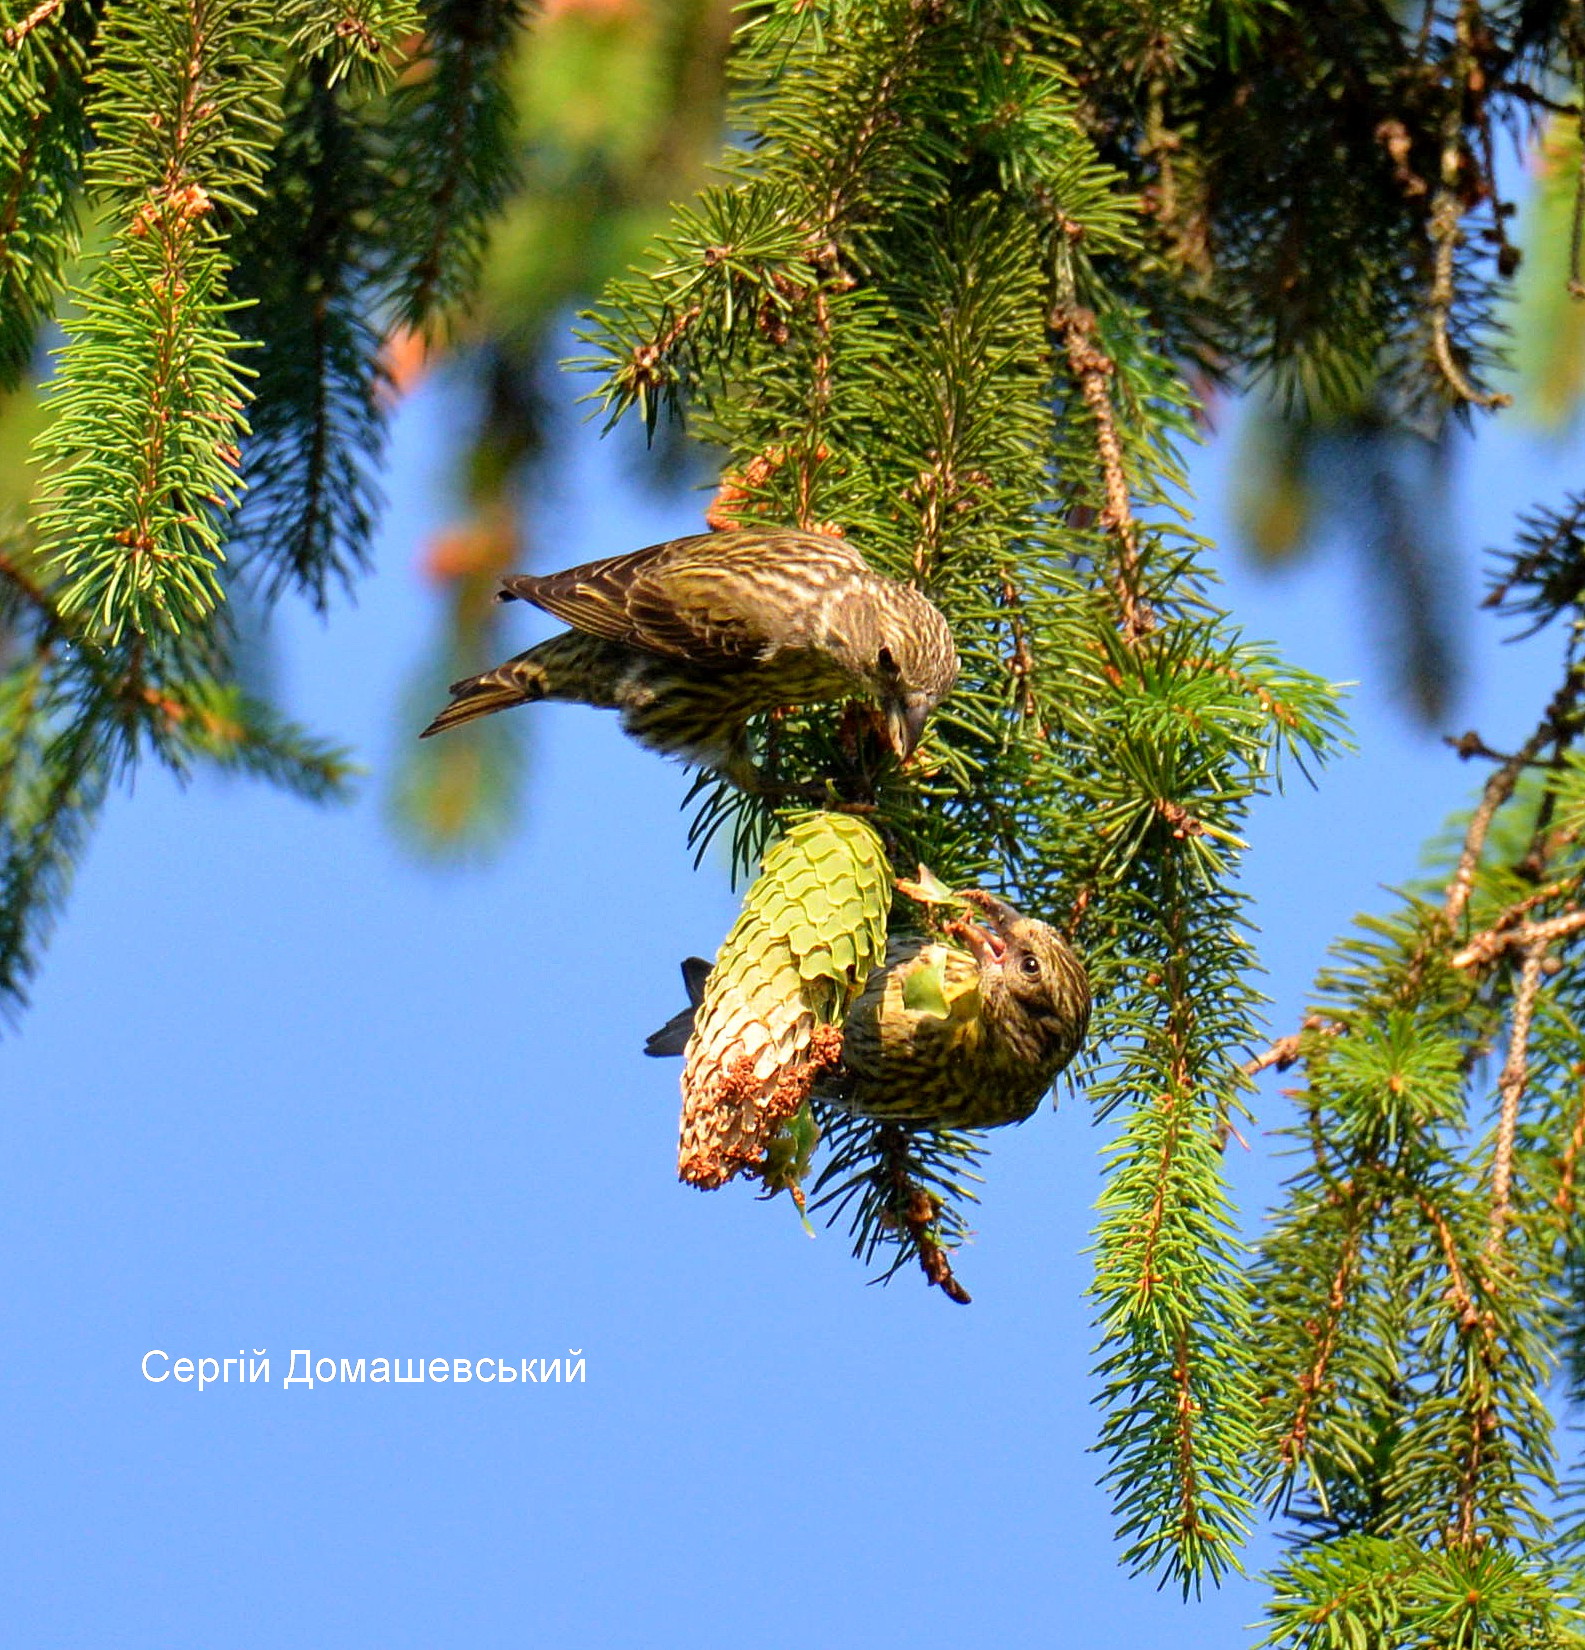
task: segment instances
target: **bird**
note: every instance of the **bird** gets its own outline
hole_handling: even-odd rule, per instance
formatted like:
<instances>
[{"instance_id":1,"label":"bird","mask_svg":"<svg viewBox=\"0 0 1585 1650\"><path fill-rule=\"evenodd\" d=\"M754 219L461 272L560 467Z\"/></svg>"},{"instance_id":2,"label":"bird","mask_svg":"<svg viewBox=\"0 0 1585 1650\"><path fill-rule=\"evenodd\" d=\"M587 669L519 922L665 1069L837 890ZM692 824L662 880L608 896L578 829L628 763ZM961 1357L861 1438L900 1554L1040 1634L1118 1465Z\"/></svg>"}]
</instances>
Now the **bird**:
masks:
<instances>
[{"instance_id":1,"label":"bird","mask_svg":"<svg viewBox=\"0 0 1585 1650\"><path fill-rule=\"evenodd\" d=\"M914 752L930 714L955 683L959 661L946 618L919 589L874 572L851 543L831 535L780 528L749 528L687 536L543 576L517 575L504 578L497 601L529 601L572 627L490 670L451 685L451 701L421 733L424 738L503 709L548 698L619 710L625 731L648 748L721 773L745 791L760 788L746 729L751 717L778 707L857 697L872 700L881 710L888 744L901 762Z\"/></svg>"},{"instance_id":2,"label":"bird","mask_svg":"<svg viewBox=\"0 0 1585 1650\"><path fill-rule=\"evenodd\" d=\"M983 890L961 894L986 917L983 925L964 918L947 926L955 945L917 935L897 935L889 942L884 965L874 970L843 1020L840 1063L814 1081L810 1095L860 1116L922 1126L985 1129L1025 1120L1083 1045L1090 1019L1091 993L1085 966L1058 931ZM694 1008L690 1006L649 1038L645 1053L657 1056L681 1054L692 1030ZM683 966L685 984L696 1007L711 965L692 957Z\"/></svg>"}]
</instances>

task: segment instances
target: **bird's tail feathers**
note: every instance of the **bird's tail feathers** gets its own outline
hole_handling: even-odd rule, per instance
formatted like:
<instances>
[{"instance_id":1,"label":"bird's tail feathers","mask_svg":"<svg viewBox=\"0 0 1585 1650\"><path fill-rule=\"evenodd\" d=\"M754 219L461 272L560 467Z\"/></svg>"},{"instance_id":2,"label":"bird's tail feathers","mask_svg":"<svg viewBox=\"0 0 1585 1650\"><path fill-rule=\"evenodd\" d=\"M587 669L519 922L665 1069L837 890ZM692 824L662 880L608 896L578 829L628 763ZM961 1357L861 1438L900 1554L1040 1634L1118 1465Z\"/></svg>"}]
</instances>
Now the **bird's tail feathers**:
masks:
<instances>
[{"instance_id":1,"label":"bird's tail feathers","mask_svg":"<svg viewBox=\"0 0 1585 1650\"><path fill-rule=\"evenodd\" d=\"M453 701L440 711L419 736L424 738L503 709L540 700L546 696L548 683L545 669L521 657L480 675L460 680L449 688Z\"/></svg>"},{"instance_id":2,"label":"bird's tail feathers","mask_svg":"<svg viewBox=\"0 0 1585 1650\"><path fill-rule=\"evenodd\" d=\"M690 1004L647 1038L644 1053L657 1057L679 1056L683 1054L694 1027L695 1013L703 997L704 986L712 966L706 959L691 957L682 962L681 969Z\"/></svg>"}]
</instances>

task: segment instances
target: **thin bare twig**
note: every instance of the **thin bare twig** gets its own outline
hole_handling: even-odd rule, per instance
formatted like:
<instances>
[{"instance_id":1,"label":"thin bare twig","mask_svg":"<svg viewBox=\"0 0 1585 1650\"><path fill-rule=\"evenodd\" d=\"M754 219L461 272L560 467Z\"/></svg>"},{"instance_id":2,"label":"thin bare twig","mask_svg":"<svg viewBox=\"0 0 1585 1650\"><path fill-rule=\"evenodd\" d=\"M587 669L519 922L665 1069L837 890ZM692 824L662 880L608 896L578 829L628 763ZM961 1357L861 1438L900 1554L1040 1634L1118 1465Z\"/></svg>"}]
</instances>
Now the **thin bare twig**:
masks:
<instances>
[{"instance_id":1,"label":"thin bare twig","mask_svg":"<svg viewBox=\"0 0 1585 1650\"><path fill-rule=\"evenodd\" d=\"M1057 277L1058 298L1049 315L1050 328L1063 342L1070 368L1095 424L1106 502L1098 521L1114 534L1120 551L1116 587L1124 639L1134 643L1153 627L1154 618L1140 591L1139 527L1132 510L1122 447L1108 381L1116 372L1115 364L1096 341L1096 317L1078 304L1072 272L1064 258Z\"/></svg>"},{"instance_id":2,"label":"thin bare twig","mask_svg":"<svg viewBox=\"0 0 1585 1650\"><path fill-rule=\"evenodd\" d=\"M1460 225L1464 212L1459 189L1463 158L1463 112L1473 59L1473 30L1478 8L1474 0L1463 0L1457 17L1448 106L1443 122L1439 184L1430 213L1430 233L1435 251L1430 306L1433 356L1448 386L1459 399L1491 410L1512 404L1510 395L1477 389L1455 357L1449 333L1456 294L1454 272L1456 250L1461 240Z\"/></svg>"},{"instance_id":3,"label":"thin bare twig","mask_svg":"<svg viewBox=\"0 0 1585 1650\"><path fill-rule=\"evenodd\" d=\"M1312 1014L1303 1020L1299 1030L1277 1039L1262 1053L1243 1063L1240 1068L1247 1076L1253 1077L1265 1070L1274 1067L1280 1071L1286 1071L1300 1059L1303 1035L1308 1031L1330 1036L1336 1036L1343 1028L1335 1022L1330 1022Z\"/></svg>"},{"instance_id":4,"label":"thin bare twig","mask_svg":"<svg viewBox=\"0 0 1585 1650\"><path fill-rule=\"evenodd\" d=\"M1585 910L1574 909L1542 922L1502 926L1501 922L1477 936L1450 959L1454 968L1463 969L1493 961L1504 950L1515 947L1527 950L1537 945L1544 948L1556 940L1585 928Z\"/></svg>"},{"instance_id":5,"label":"thin bare twig","mask_svg":"<svg viewBox=\"0 0 1585 1650\"><path fill-rule=\"evenodd\" d=\"M1464 967L1481 958L1469 954L1473 947L1491 947L1497 935L1510 930L1526 915L1540 905L1573 893L1577 885L1575 879L1564 879L1547 884L1509 906L1490 924L1488 930L1470 942L1456 957L1453 966ZM1494 957L1501 948L1497 946L1488 953Z\"/></svg>"},{"instance_id":6,"label":"thin bare twig","mask_svg":"<svg viewBox=\"0 0 1585 1650\"><path fill-rule=\"evenodd\" d=\"M33 10L18 23L0 32L0 38L7 49L14 50L36 29L48 20L63 4L65 0L40 0Z\"/></svg>"},{"instance_id":7,"label":"thin bare twig","mask_svg":"<svg viewBox=\"0 0 1585 1650\"><path fill-rule=\"evenodd\" d=\"M1488 778L1481 799L1467 828L1459 861L1444 897L1443 916L1448 927L1455 926L1464 913L1473 887L1475 872L1493 819L1500 808L1512 795L1522 772L1556 734L1553 710L1557 707L1556 700L1543 721L1522 747Z\"/></svg>"},{"instance_id":8,"label":"thin bare twig","mask_svg":"<svg viewBox=\"0 0 1585 1650\"><path fill-rule=\"evenodd\" d=\"M1442 742L1455 751L1463 761L1468 761L1476 757L1504 764L1520 760L1511 754L1499 751L1489 746L1475 730L1467 730L1463 735L1444 735ZM1535 761L1530 763L1519 762L1521 766L1543 766L1544 762Z\"/></svg>"},{"instance_id":9,"label":"thin bare twig","mask_svg":"<svg viewBox=\"0 0 1585 1650\"><path fill-rule=\"evenodd\" d=\"M1499 1078L1500 1110L1493 1162L1492 1198L1486 1252L1488 1258L1494 1257L1501 1246L1511 1210L1512 1164L1519 1109L1528 1081L1528 1041L1546 948L1545 939L1533 939L1526 949L1512 1009L1508 1054Z\"/></svg>"}]
</instances>

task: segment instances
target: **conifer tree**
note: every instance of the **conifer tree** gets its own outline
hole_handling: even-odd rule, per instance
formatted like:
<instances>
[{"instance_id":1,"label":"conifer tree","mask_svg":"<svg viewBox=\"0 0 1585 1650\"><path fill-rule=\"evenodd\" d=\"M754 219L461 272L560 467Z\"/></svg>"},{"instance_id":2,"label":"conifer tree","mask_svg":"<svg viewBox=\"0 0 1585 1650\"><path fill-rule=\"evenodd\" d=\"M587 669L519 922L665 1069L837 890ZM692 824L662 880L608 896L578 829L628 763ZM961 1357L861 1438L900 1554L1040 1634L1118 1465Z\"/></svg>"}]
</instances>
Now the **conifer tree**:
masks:
<instances>
[{"instance_id":1,"label":"conifer tree","mask_svg":"<svg viewBox=\"0 0 1585 1650\"><path fill-rule=\"evenodd\" d=\"M236 593L328 603L367 563L396 340L459 340L490 409L470 460L477 515L447 561L454 625L440 651L487 663L485 594L517 546L512 503L545 446L532 372L556 304L588 292L583 359L608 419L639 419L656 444L699 441L721 466L710 526L787 525L848 536L881 572L916 581L951 621L963 672L912 766L866 766L862 731L821 709L770 714L757 732L768 777L862 803L894 874L998 891L1063 932L1086 957L1096 1008L1075 1084L1109 1133L1094 1274L1102 1448L1128 1564L1192 1590L1227 1573L1263 1503L1291 1539L1271 1586L1268 1644L1499 1645L1580 1642L1576 1518L1549 1398L1560 1367L1585 1382L1585 1271L1574 1187L1582 1139L1585 780L1579 733L1585 498L1537 509L1496 569L1489 606L1562 645L1557 688L1517 750L1458 744L1487 777L1440 873L1340 944L1303 1026L1267 1046L1239 865L1251 797L1337 748L1342 726L1332 690L1242 634L1222 609L1183 486L1199 385L1259 386L1285 418L1290 455L1339 429L1392 457L1498 411L1503 289L1521 261L1495 159L1502 138L1581 118L1585 15L1574 0L1313 1L763 0L740 15L721 171L692 188L725 8L686 0L645 12L651 126L622 129L582 168L539 65L584 26L582 65L625 62L630 44L563 4L538 21L523 1L0 0L0 376L47 378L35 500L0 542L0 998L19 1005L97 805L138 762L221 761L320 797L344 786L347 761L242 688ZM951 1260L994 1136L825 1115L821 1142L796 1118L764 1172L850 1225L856 1253L967 1298ZM1297 1069L1296 1172L1258 1250L1241 1246L1220 1151L1259 1072ZM428 748L405 780L408 816L451 841L503 811L516 731L500 717ZM751 873L805 811L707 779L696 788L691 846ZM1579 183L1536 229L1581 295ZM555 220L567 255L553 268L532 228ZM656 179L691 197L665 210Z\"/></svg>"}]
</instances>

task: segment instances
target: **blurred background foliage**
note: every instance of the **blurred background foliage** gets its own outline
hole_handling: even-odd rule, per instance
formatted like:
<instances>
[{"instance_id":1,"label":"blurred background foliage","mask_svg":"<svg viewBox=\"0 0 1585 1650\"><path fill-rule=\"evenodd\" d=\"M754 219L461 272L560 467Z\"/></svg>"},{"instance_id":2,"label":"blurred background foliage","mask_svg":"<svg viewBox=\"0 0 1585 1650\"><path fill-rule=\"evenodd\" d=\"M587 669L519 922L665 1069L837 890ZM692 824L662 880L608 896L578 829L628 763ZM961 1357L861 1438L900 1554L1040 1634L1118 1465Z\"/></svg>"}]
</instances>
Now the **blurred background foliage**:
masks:
<instances>
[{"instance_id":1,"label":"blurred background foliage","mask_svg":"<svg viewBox=\"0 0 1585 1650\"><path fill-rule=\"evenodd\" d=\"M420 723L444 697L444 685L508 650L492 598L500 574L516 568L561 566L569 557L525 543L525 505L539 474L557 463L555 403L568 400L568 381L546 388L567 345L570 316L631 265L667 222L670 206L698 190L722 141L726 59L735 13L728 0L554 0L544 6L509 76L518 110L520 184L495 229L483 265L477 301L442 342L403 337L392 346L395 377L403 386L428 369L464 375L471 383L475 421L459 461L459 516L429 547L423 570L437 592L437 633L431 653L415 666L412 706ZM530 718L494 717L468 738L411 745L394 780L394 819L420 853L475 854L502 840L513 824ZM663 462L640 472L649 484L697 484L704 479L675 425L661 431Z\"/></svg>"}]
</instances>

